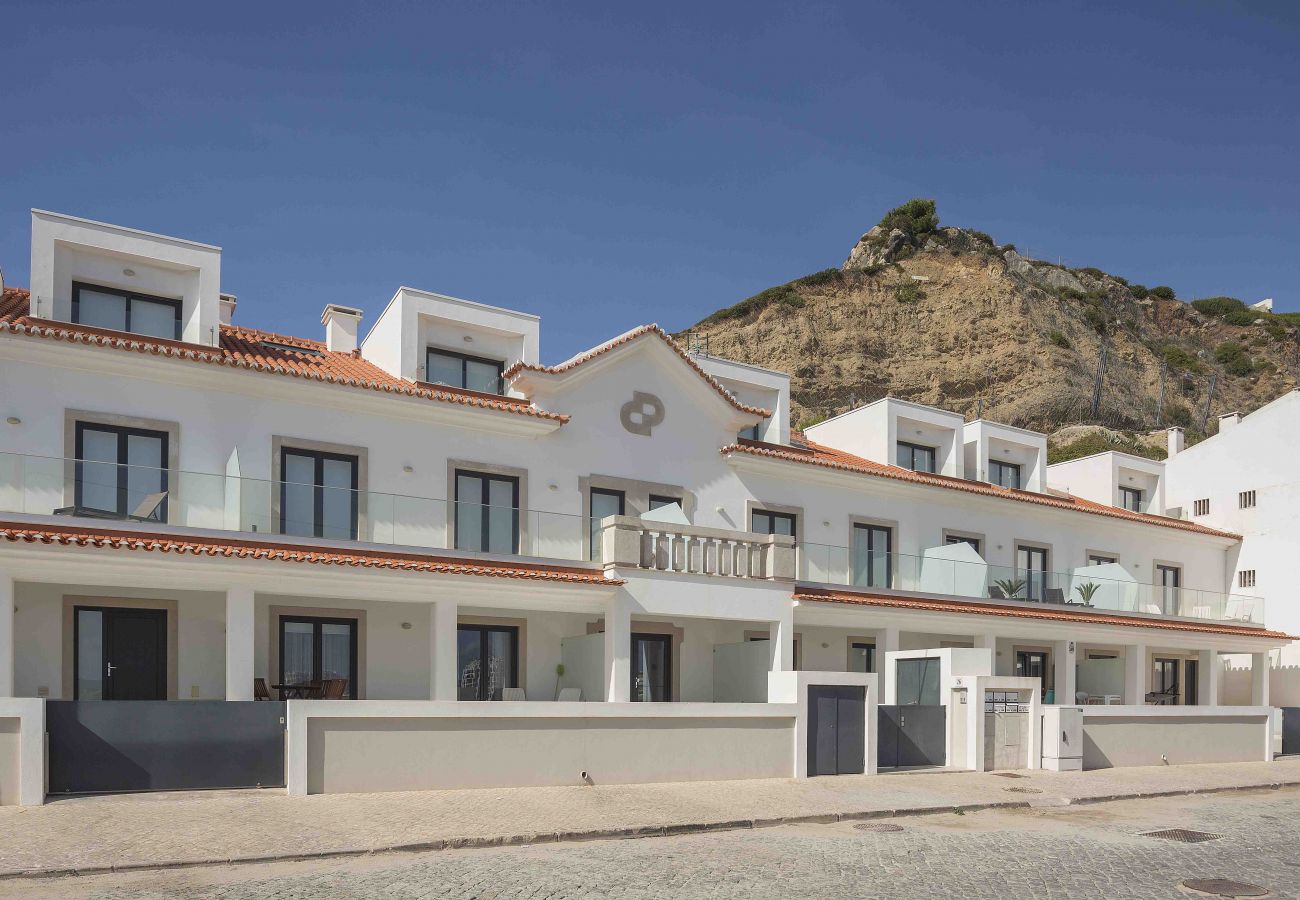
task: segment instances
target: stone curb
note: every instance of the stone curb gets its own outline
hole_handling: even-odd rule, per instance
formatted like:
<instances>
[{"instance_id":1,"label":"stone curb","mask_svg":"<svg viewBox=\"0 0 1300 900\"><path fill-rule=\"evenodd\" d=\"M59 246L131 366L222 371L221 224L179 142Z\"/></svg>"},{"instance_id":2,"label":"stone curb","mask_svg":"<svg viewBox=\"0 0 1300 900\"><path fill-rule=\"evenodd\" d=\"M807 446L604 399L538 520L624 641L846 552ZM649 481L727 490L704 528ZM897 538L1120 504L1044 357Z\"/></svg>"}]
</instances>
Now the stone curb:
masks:
<instances>
[{"instance_id":1,"label":"stone curb","mask_svg":"<svg viewBox=\"0 0 1300 900\"><path fill-rule=\"evenodd\" d=\"M165 860L114 865L0 871L0 880L37 879L216 866L301 861L365 856L386 853L410 853L457 849L474 849L549 843L658 837L805 824L831 824L835 822L973 812L997 809L1026 809L1031 805L1026 801L1001 801L995 802L856 811L756 819L725 820L650 826L461 837L361 848L232 857L216 857L192 860Z\"/></svg>"},{"instance_id":2,"label":"stone curb","mask_svg":"<svg viewBox=\"0 0 1300 900\"><path fill-rule=\"evenodd\" d=\"M805 824L818 824L1013 809L1030 809L1035 805L1026 800L1019 800L814 814L756 819L724 820L649 826L461 837L360 848L186 860L151 861L116 865L36 869L0 870L0 880L37 879L193 868L226 865L243 865L356 857L387 853L413 853L457 849L474 849L565 842L658 837ZM1300 787L1300 780L1258 784L1134 792L1063 799L1065 805L1082 805L1128 800Z\"/></svg>"}]
</instances>

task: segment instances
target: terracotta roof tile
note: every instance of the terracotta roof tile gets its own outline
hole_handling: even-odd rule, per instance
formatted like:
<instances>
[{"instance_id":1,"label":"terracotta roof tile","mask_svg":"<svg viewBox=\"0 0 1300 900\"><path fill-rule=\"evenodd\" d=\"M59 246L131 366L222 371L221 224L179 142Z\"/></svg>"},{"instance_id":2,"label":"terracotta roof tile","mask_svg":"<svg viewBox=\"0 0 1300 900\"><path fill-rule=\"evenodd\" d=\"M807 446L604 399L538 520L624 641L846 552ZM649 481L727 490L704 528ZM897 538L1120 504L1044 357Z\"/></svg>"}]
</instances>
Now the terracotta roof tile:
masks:
<instances>
[{"instance_id":1,"label":"terracotta roof tile","mask_svg":"<svg viewBox=\"0 0 1300 900\"><path fill-rule=\"evenodd\" d=\"M606 579L600 570L571 566L492 561L373 550L360 548L344 550L276 542L202 536L173 535L77 525L61 526L0 522L0 539L15 543L92 547L117 550L147 551L205 556L400 570L455 575L467 575L607 586L624 584L622 580Z\"/></svg>"},{"instance_id":2,"label":"terracotta roof tile","mask_svg":"<svg viewBox=\"0 0 1300 900\"><path fill-rule=\"evenodd\" d=\"M545 374L558 374L566 372L618 348L631 343L645 335L654 335L662 340L703 379L729 403L740 411L767 418L772 415L773 411L740 403L718 380L709 374L669 335L657 323L638 327L555 366L544 366L520 362L514 364L503 374L508 380L523 370Z\"/></svg>"},{"instance_id":3,"label":"terracotta roof tile","mask_svg":"<svg viewBox=\"0 0 1300 900\"><path fill-rule=\"evenodd\" d=\"M799 601L840 603L874 607L1035 619L1040 620L1126 626L1187 632L1229 634L1233 636L1267 638L1289 641L1298 639L1285 633L1266 629L1261 626L1210 622L1190 622L1183 620L1167 620L1098 612L1087 612L1055 608L1045 605L1040 608L1015 607L981 602L880 595L843 590L798 587L793 598Z\"/></svg>"},{"instance_id":4,"label":"terracotta roof tile","mask_svg":"<svg viewBox=\"0 0 1300 900\"><path fill-rule=\"evenodd\" d=\"M720 449L724 456L739 453L811 465L853 473L886 478L1096 515L1171 528L1194 533L1240 541L1240 535L1168 517L1134 512L1075 497L1011 489L997 485L947 476L918 472L865 459L843 451L817 444L797 432L792 432L792 446L741 439Z\"/></svg>"},{"instance_id":5,"label":"terracotta roof tile","mask_svg":"<svg viewBox=\"0 0 1300 900\"><path fill-rule=\"evenodd\" d=\"M236 326L221 325L219 348L155 338L29 316L29 291L9 288L0 297L0 331L178 358L385 392L427 400L501 411L561 423L568 422L569 416L545 411L524 400L407 381L395 377L354 353L330 352L321 342ZM265 340L303 349L303 353L264 345Z\"/></svg>"}]
</instances>

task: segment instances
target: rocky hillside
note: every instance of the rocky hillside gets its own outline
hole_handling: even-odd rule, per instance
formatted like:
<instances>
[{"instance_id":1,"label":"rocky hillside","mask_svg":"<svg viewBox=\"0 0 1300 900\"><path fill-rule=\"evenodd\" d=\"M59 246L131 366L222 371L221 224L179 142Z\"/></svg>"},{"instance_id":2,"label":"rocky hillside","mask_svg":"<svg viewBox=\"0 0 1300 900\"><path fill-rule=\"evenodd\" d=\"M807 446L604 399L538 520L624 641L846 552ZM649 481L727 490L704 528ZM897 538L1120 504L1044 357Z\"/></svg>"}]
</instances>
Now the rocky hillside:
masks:
<instances>
[{"instance_id":1,"label":"rocky hillside","mask_svg":"<svg viewBox=\"0 0 1300 900\"><path fill-rule=\"evenodd\" d=\"M1134 435L1168 424L1181 424L1193 434L1215 429L1215 414L1235 410L1248 412L1296 386L1300 363L1300 314L1271 315L1226 296L1183 302L1167 287L1148 288L1093 268L1068 268L1021 256L1012 244L1000 245L983 232L940 225L933 201L916 200L894 210L856 242L843 265L776 286L712 314L690 329L697 347L706 336L709 353L791 372L795 423L805 424L887 395L1046 431L1087 423L1108 428L1063 432L1062 438L1133 442L1133 451L1150 447ZM1102 385L1094 404L1099 365Z\"/></svg>"}]
</instances>

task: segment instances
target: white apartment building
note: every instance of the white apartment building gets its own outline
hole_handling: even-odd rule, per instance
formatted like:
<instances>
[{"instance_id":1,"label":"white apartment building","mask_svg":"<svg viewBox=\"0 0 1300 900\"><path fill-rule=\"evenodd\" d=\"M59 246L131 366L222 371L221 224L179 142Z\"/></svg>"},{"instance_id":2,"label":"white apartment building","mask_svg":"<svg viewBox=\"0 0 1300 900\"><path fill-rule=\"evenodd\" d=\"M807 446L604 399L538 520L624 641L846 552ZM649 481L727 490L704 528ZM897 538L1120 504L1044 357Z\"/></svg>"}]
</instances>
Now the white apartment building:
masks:
<instances>
[{"instance_id":1,"label":"white apartment building","mask_svg":"<svg viewBox=\"0 0 1300 900\"><path fill-rule=\"evenodd\" d=\"M1246 758L1272 753L1266 655L1292 639L1264 616L1264 599L1236 583L1245 553L1238 525L1166 516L1164 476L1145 461L1118 458L1048 468L1043 435L885 398L799 433L790 429L787 375L686 351L656 325L637 328L558 365L542 365L538 317L402 286L366 329L360 307L327 304L317 338L273 334L237 324L235 297L222 292L219 247L34 210L30 290L7 288L0 299L0 695L0 722L15 737L0 746L0 803L65 791L285 784L291 793L492 785L757 777L859 772L907 764L1091 766ZM1245 654L1256 662L1250 706L1220 707L1220 654ZM1055 718L1073 709L1082 732L1059 745Z\"/></svg>"}]
</instances>

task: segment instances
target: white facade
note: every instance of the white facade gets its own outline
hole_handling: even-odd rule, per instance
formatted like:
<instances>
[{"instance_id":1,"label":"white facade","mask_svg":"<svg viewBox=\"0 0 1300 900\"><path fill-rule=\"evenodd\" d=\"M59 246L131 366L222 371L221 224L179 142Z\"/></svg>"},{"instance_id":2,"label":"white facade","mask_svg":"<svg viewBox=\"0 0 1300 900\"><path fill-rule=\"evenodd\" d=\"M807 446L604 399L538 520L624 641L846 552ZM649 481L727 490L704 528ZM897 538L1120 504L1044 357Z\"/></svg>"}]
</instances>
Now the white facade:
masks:
<instances>
[{"instance_id":1,"label":"white facade","mask_svg":"<svg viewBox=\"0 0 1300 900\"><path fill-rule=\"evenodd\" d=\"M637 329L557 366L540 365L540 322L535 316L401 287L358 344L366 311L330 305L321 342L217 323L222 312L217 248L49 214L33 213L33 290L6 292L0 314L0 385L0 471L0 695L70 700L110 689L82 663L97 651L78 636L82 615L158 614L158 698L251 700L255 687L287 681L298 634L317 645L316 681L325 671L322 622L343 629L348 696L375 701L420 701L429 716L457 718L446 701L505 700L719 703L719 717L743 717L733 703L769 704L763 672L827 673L824 684L863 685L889 652L973 646L993 653L991 678L1038 677L1045 702L1074 702L1089 663L1113 662L1130 705L1165 686L1180 703L1218 703L1218 653L1263 654L1286 641L1266 628L1260 601L1232 587L1244 550L1231 521L1216 529L1164 518L1159 485L1143 513L1115 509L1119 480L1158 474L1127 458L1069 487L1085 504L1048 487L1043 435L888 398L792 435L785 374L686 352L655 326ZM178 300L181 341L84 326L70 300L74 281L146 303ZM991 483L993 462L1018 465L1018 485ZM1177 567L1181 586L1173 593L1155 584L1156 566ZM761 715L801 734L786 702ZM786 759L768 752L742 772L766 772ZM496 373L498 391L470 379L470 366ZM746 725L771 739L768 721ZM425 369L438 354L439 378Z\"/></svg>"}]
</instances>

